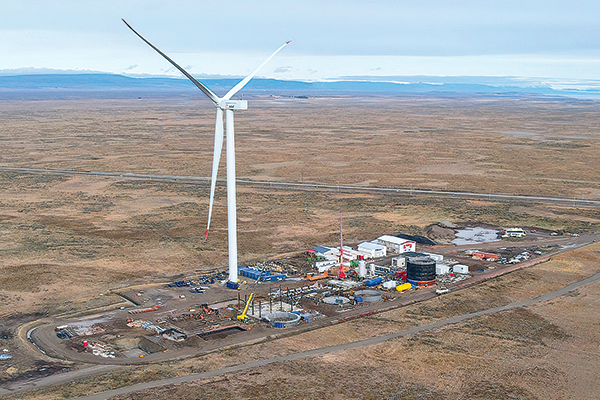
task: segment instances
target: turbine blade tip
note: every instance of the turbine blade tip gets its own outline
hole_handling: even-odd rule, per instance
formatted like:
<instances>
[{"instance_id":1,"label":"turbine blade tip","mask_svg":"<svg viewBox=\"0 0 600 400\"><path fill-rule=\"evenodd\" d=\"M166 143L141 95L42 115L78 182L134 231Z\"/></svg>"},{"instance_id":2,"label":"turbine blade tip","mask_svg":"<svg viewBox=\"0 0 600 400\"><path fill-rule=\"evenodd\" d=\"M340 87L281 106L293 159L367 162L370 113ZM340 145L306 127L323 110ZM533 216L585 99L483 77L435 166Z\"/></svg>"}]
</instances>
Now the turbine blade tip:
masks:
<instances>
[{"instance_id":1,"label":"turbine blade tip","mask_svg":"<svg viewBox=\"0 0 600 400\"><path fill-rule=\"evenodd\" d=\"M291 41L290 39L289 41L288 41L285 43L286 45L292 42Z\"/></svg>"},{"instance_id":2,"label":"turbine blade tip","mask_svg":"<svg viewBox=\"0 0 600 400\"><path fill-rule=\"evenodd\" d=\"M208 229L206 230L205 239L204 240L206 241L208 237L209 230Z\"/></svg>"}]
</instances>

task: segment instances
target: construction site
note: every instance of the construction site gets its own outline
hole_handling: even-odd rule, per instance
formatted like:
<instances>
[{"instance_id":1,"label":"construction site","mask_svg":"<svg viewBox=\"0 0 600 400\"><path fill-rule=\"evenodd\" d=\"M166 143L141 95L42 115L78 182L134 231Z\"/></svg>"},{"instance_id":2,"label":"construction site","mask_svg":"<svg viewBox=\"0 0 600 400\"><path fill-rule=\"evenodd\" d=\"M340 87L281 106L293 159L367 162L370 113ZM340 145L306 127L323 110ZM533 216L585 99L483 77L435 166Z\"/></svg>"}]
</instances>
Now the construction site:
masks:
<instances>
[{"instance_id":1,"label":"construction site","mask_svg":"<svg viewBox=\"0 0 600 400\"><path fill-rule=\"evenodd\" d=\"M520 268L522 263L529 265L572 247L580 236L571 234L557 238L549 231L528 228L529 238L524 234L507 242L505 230L485 228L496 235L481 239L481 228L471 227L472 236L460 239L472 242L458 246L438 244L421 237L415 239L428 244L419 244L404 237L385 235L369 243L381 250L384 256L374 258L358 249L366 247L364 241L355 248L343 244L340 230L340 246L336 248L317 246L297 255L238 268L239 279L233 290L225 272L197 272L168 283L140 285L115 291L124 301L123 305L99 314L54 321L32 327L27 332L28 340L46 354L75 361L114 364L134 364L180 358L272 339L283 334L287 336L382 312L449 293Z\"/></svg>"}]
</instances>

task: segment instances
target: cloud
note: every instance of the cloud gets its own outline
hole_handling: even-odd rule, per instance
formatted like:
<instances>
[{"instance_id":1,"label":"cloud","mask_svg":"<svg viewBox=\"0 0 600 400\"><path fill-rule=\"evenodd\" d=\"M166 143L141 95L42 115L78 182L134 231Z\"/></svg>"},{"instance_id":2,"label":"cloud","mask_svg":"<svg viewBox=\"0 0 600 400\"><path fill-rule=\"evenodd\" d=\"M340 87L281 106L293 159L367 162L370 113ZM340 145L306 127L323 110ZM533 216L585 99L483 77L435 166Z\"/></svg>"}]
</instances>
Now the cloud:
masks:
<instances>
[{"instance_id":1,"label":"cloud","mask_svg":"<svg viewBox=\"0 0 600 400\"><path fill-rule=\"evenodd\" d=\"M138 65L136 64L132 65L131 65L124 70L127 71L132 70L138 67Z\"/></svg>"},{"instance_id":2,"label":"cloud","mask_svg":"<svg viewBox=\"0 0 600 400\"><path fill-rule=\"evenodd\" d=\"M290 66L286 66L284 67L279 67L275 69L274 73L284 73L291 72L293 69L294 68Z\"/></svg>"}]
</instances>

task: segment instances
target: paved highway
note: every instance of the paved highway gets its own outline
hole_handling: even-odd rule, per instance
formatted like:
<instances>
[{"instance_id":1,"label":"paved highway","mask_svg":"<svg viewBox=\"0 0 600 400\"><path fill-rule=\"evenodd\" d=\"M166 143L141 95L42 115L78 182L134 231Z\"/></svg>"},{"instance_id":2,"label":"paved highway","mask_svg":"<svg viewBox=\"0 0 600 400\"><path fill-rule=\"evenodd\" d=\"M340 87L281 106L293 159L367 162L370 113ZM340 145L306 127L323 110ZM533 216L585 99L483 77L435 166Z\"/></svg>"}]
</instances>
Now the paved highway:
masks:
<instances>
[{"instance_id":1,"label":"paved highway","mask_svg":"<svg viewBox=\"0 0 600 400\"><path fill-rule=\"evenodd\" d=\"M374 187L368 186L337 185L314 183L304 183L250 180L246 179L237 179L238 185L273 188L278 189L315 191L338 191L346 193L373 193L407 195L418 195L472 199L503 200L515 200L538 203L547 203L590 208L600 208L600 201L570 198L488 193L448 191L418 189ZM130 173L98 171L82 171L47 169L24 168L0 166L0 171L27 174L64 175L72 176L77 175L84 175L110 177L122 179L143 180L205 185L210 181L210 177L202 177ZM224 179L218 179L219 182L224 182Z\"/></svg>"},{"instance_id":2,"label":"paved highway","mask_svg":"<svg viewBox=\"0 0 600 400\"><path fill-rule=\"evenodd\" d=\"M527 306L550 300L568 293L580 287L599 280L600 272L591 277L535 298L485 310L461 315L442 320L436 322L381 336L344 344L327 347L281 356L265 359L252 361L247 363L222 368L201 373L149 382L142 383L76 398L78 400L103 400L117 395L121 395L137 391L165 386L166 385L179 384L212 377L224 374L256 368L276 363L301 359L380 343L405 336L417 334L426 331L461 322L471 318Z\"/></svg>"}]
</instances>

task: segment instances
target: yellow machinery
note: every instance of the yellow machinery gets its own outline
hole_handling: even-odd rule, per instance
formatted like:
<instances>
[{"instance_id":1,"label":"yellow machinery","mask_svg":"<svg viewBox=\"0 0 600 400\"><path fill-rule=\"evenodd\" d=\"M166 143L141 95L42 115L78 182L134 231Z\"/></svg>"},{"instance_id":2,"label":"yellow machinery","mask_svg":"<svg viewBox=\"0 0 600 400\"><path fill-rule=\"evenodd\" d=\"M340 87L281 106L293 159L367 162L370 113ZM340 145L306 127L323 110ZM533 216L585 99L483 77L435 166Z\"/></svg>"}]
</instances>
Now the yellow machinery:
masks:
<instances>
[{"instance_id":1,"label":"yellow machinery","mask_svg":"<svg viewBox=\"0 0 600 400\"><path fill-rule=\"evenodd\" d=\"M398 292L402 292L408 290L409 290L413 287L412 286L409 282L402 284L397 286L396 289Z\"/></svg>"},{"instance_id":2,"label":"yellow machinery","mask_svg":"<svg viewBox=\"0 0 600 400\"><path fill-rule=\"evenodd\" d=\"M252 302L255 295L257 283L261 280L262 276L262 271L258 278L255 282L252 293L250 295L246 301L246 303L243 312L239 316L238 314L237 319L241 321L245 321L248 317L247 316L247 311L249 307L249 306Z\"/></svg>"},{"instance_id":3,"label":"yellow machinery","mask_svg":"<svg viewBox=\"0 0 600 400\"><path fill-rule=\"evenodd\" d=\"M247 317L247 311L253 299L254 295L254 293L252 293L248 298L247 300L243 311L242 314L241 314L237 316L238 320L244 321Z\"/></svg>"}]
</instances>

